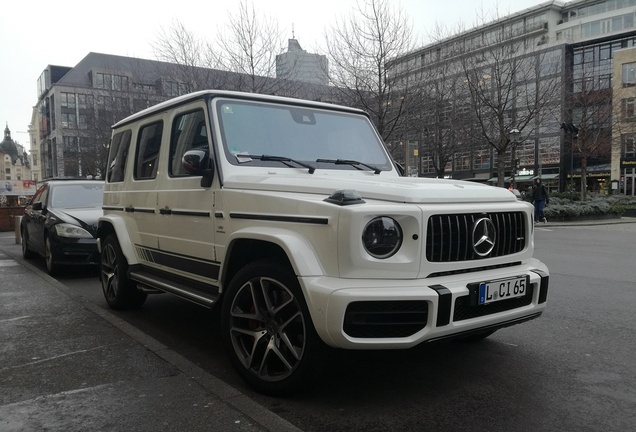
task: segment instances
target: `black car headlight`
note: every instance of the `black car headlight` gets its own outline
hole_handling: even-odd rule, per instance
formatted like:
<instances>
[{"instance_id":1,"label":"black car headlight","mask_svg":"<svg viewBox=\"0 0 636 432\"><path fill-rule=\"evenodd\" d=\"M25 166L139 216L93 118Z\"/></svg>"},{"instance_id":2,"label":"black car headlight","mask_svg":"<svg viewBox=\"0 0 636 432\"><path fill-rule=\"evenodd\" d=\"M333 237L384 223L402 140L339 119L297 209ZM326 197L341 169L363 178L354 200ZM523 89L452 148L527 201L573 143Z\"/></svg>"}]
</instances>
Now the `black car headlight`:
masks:
<instances>
[{"instance_id":1,"label":"black car headlight","mask_svg":"<svg viewBox=\"0 0 636 432\"><path fill-rule=\"evenodd\" d=\"M93 238L93 236L86 230L80 227L71 224L65 223L55 225L56 232L58 236L62 237L71 238Z\"/></svg>"},{"instance_id":2,"label":"black car headlight","mask_svg":"<svg viewBox=\"0 0 636 432\"><path fill-rule=\"evenodd\" d=\"M365 249L373 258L384 259L391 257L400 249L402 243L403 237L402 229L397 221L392 218L385 216L372 219L365 227L362 234L362 242Z\"/></svg>"}]
</instances>

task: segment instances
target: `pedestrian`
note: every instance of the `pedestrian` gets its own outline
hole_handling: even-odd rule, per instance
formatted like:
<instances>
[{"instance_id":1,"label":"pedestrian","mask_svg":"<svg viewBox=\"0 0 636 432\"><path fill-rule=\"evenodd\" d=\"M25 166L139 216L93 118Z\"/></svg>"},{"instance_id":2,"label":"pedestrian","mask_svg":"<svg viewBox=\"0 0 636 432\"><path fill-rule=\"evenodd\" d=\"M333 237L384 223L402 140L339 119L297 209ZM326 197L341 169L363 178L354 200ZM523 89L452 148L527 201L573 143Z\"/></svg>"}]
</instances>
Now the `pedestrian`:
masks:
<instances>
[{"instance_id":1,"label":"pedestrian","mask_svg":"<svg viewBox=\"0 0 636 432\"><path fill-rule=\"evenodd\" d=\"M549 204L549 198L548 191L539 178L537 178L532 192L532 201L535 208L534 219L534 223L543 222L548 222L544 215L544 209L545 205Z\"/></svg>"}]
</instances>

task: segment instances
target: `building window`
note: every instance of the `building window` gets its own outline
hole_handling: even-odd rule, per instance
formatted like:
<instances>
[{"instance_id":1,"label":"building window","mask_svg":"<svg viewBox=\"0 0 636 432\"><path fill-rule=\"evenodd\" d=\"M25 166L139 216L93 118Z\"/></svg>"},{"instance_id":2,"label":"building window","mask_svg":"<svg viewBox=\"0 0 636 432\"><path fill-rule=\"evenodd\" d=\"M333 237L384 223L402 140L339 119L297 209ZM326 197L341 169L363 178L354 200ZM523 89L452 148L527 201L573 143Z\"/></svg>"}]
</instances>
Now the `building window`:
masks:
<instances>
[{"instance_id":1,"label":"building window","mask_svg":"<svg viewBox=\"0 0 636 432\"><path fill-rule=\"evenodd\" d=\"M60 103L62 108L70 108L74 109L76 106L76 100L75 95L76 94L72 93L61 92L60 97Z\"/></svg>"},{"instance_id":2,"label":"building window","mask_svg":"<svg viewBox=\"0 0 636 432\"><path fill-rule=\"evenodd\" d=\"M435 170L433 162L433 158L429 155L422 157L421 162L422 174L428 174L435 173Z\"/></svg>"},{"instance_id":3,"label":"building window","mask_svg":"<svg viewBox=\"0 0 636 432\"><path fill-rule=\"evenodd\" d=\"M622 114L623 120L632 120L636 119L636 98L627 98L622 100Z\"/></svg>"},{"instance_id":4,"label":"building window","mask_svg":"<svg viewBox=\"0 0 636 432\"><path fill-rule=\"evenodd\" d=\"M465 171L470 170L470 155L467 153L456 153L455 156L455 170L458 171Z\"/></svg>"},{"instance_id":5,"label":"building window","mask_svg":"<svg viewBox=\"0 0 636 432\"><path fill-rule=\"evenodd\" d=\"M61 124L62 128L71 129L76 129L77 127L76 115L74 114L66 113L62 113L61 116Z\"/></svg>"},{"instance_id":6,"label":"building window","mask_svg":"<svg viewBox=\"0 0 636 432\"><path fill-rule=\"evenodd\" d=\"M632 62L630 63L626 63L622 65L622 87L631 87L636 86L636 62Z\"/></svg>"},{"instance_id":7,"label":"building window","mask_svg":"<svg viewBox=\"0 0 636 432\"><path fill-rule=\"evenodd\" d=\"M171 81L163 81L163 91L164 95L169 96L177 96L189 93L192 91L192 87L188 84Z\"/></svg>"},{"instance_id":8,"label":"building window","mask_svg":"<svg viewBox=\"0 0 636 432\"><path fill-rule=\"evenodd\" d=\"M92 109L93 107L93 95L83 94L77 94L77 103L79 108L82 109Z\"/></svg>"},{"instance_id":9,"label":"building window","mask_svg":"<svg viewBox=\"0 0 636 432\"><path fill-rule=\"evenodd\" d=\"M636 158L636 134L627 134L622 136L623 145L622 154L624 158L628 158L632 159Z\"/></svg>"},{"instance_id":10,"label":"building window","mask_svg":"<svg viewBox=\"0 0 636 432\"><path fill-rule=\"evenodd\" d=\"M119 91L128 91L128 76L110 74L100 73L96 73L94 81L94 88Z\"/></svg>"},{"instance_id":11,"label":"building window","mask_svg":"<svg viewBox=\"0 0 636 432\"><path fill-rule=\"evenodd\" d=\"M70 136L64 136L63 139L64 152L65 154L72 153L76 153L78 152L77 139L76 137Z\"/></svg>"}]
</instances>

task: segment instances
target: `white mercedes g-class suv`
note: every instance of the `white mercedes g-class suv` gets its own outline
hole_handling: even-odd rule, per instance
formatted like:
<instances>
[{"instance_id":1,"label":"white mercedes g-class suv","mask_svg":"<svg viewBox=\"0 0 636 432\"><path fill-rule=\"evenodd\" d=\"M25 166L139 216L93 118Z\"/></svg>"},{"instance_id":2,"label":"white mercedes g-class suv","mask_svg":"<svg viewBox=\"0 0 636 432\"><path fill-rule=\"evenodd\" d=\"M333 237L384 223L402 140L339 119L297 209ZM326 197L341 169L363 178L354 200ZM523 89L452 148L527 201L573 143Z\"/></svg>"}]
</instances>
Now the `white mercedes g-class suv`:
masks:
<instances>
[{"instance_id":1,"label":"white mercedes g-class suv","mask_svg":"<svg viewBox=\"0 0 636 432\"><path fill-rule=\"evenodd\" d=\"M113 126L104 197L104 215L99 222L100 277L107 304L114 309L141 307L149 293L168 292L207 307L219 304L221 327L229 357L242 378L261 392L279 394L302 386L311 376L325 346L347 349L407 349L424 342L454 337L482 339L500 328L538 317L545 310L549 278L548 268L533 257L533 208L505 189L454 180L402 177L368 116L360 110L323 103L254 94L220 91L203 91L172 99L126 118Z\"/></svg>"}]
</instances>

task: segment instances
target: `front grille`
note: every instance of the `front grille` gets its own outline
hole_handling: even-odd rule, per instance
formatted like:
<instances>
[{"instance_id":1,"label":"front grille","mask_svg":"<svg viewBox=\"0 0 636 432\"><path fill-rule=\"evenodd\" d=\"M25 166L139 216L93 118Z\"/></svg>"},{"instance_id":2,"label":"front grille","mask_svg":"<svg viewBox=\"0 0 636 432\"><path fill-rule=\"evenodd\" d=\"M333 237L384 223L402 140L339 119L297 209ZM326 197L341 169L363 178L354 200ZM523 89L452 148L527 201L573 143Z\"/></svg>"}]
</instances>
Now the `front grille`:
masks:
<instances>
[{"instance_id":1,"label":"front grille","mask_svg":"<svg viewBox=\"0 0 636 432\"><path fill-rule=\"evenodd\" d=\"M345 313L344 326L344 332L351 337L368 338L392 338L407 337L419 331L425 327L428 319L428 305L426 301L361 301L349 304Z\"/></svg>"},{"instance_id":2,"label":"front grille","mask_svg":"<svg viewBox=\"0 0 636 432\"><path fill-rule=\"evenodd\" d=\"M449 262L466 261L503 256L519 252L525 248L527 235L526 230L525 216L523 212L494 212L488 213L452 214L434 215L429 218L427 226L426 251L426 257L429 262ZM475 222L484 217L489 218L493 223L495 244L491 253L482 257L476 253L473 247L473 229Z\"/></svg>"},{"instance_id":3,"label":"front grille","mask_svg":"<svg viewBox=\"0 0 636 432\"><path fill-rule=\"evenodd\" d=\"M498 313L530 305L532 301L534 285L529 284L526 295L522 297L505 300L500 301L484 305L477 305L476 302L471 302L469 295L456 298L453 316L453 321L460 321Z\"/></svg>"}]
</instances>

